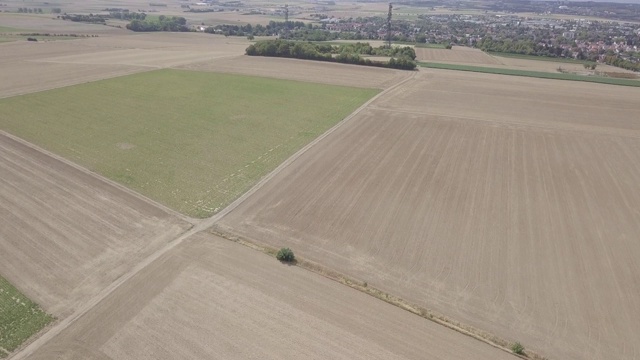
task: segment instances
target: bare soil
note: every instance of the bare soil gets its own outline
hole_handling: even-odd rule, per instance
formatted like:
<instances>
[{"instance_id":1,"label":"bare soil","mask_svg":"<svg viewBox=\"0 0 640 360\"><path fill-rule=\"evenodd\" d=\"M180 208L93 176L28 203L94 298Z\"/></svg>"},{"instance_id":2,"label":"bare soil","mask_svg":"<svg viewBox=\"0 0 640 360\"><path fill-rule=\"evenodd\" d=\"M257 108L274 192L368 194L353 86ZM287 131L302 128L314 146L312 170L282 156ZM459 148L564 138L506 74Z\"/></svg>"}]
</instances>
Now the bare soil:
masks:
<instances>
[{"instance_id":1,"label":"bare soil","mask_svg":"<svg viewBox=\"0 0 640 360\"><path fill-rule=\"evenodd\" d=\"M201 71L211 71L260 76L337 85L374 88L384 89L411 75L411 72L398 70L322 62L318 61L250 56L239 56L192 64L179 67L180 68Z\"/></svg>"},{"instance_id":2,"label":"bare soil","mask_svg":"<svg viewBox=\"0 0 640 360\"><path fill-rule=\"evenodd\" d=\"M13 42L0 45L0 97L6 97L98 80L156 69L174 67L196 62L211 61L225 57L242 55L249 42L245 39L227 39L221 36L190 33L158 33L136 34L129 33L125 35L51 42Z\"/></svg>"},{"instance_id":3,"label":"bare soil","mask_svg":"<svg viewBox=\"0 0 640 360\"><path fill-rule=\"evenodd\" d=\"M0 224L0 252L2 256L0 263L0 273L23 293L56 317L63 318L71 313L83 303L131 268L138 262L190 227L191 225L158 208L153 204L39 151L0 132Z\"/></svg>"},{"instance_id":4,"label":"bare soil","mask_svg":"<svg viewBox=\"0 0 640 360\"><path fill-rule=\"evenodd\" d=\"M640 219L640 89L582 83L435 70L430 70L375 101L372 105L292 163L226 217L217 226L224 231L278 247L287 246L306 257L390 292L510 341L518 341L551 359L637 359L640 309L638 274Z\"/></svg>"},{"instance_id":5,"label":"bare soil","mask_svg":"<svg viewBox=\"0 0 640 360\"><path fill-rule=\"evenodd\" d=\"M415 359L435 358L468 359L512 359L511 355L342 285L297 267L282 264L271 257L238 244L204 233L198 233L150 265L38 351L31 359L172 359L247 358L276 359Z\"/></svg>"},{"instance_id":6,"label":"bare soil","mask_svg":"<svg viewBox=\"0 0 640 360\"><path fill-rule=\"evenodd\" d=\"M477 65L497 65L501 63L493 57L485 53L480 50L466 47L455 46L451 49L421 48L415 48L416 56L416 60L420 61L449 63L455 63Z\"/></svg>"}]
</instances>

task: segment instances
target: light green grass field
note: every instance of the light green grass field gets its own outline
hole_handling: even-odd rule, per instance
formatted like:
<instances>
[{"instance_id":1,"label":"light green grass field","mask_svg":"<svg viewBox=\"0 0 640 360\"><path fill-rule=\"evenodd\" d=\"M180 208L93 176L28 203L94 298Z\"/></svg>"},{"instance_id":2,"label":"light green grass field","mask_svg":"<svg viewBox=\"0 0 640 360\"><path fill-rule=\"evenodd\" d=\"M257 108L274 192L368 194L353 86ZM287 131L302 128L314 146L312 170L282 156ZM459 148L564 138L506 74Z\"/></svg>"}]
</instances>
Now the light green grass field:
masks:
<instances>
[{"instance_id":1,"label":"light green grass field","mask_svg":"<svg viewBox=\"0 0 640 360\"><path fill-rule=\"evenodd\" d=\"M222 209L293 153L341 120L379 91L246 76L177 70L159 70L0 100L0 128L50 150L190 216L207 217Z\"/></svg>"},{"instance_id":2,"label":"light green grass field","mask_svg":"<svg viewBox=\"0 0 640 360\"><path fill-rule=\"evenodd\" d=\"M613 85L640 87L640 81L636 80L593 76L586 76L573 74L559 73L554 73L509 69L484 67L452 64L442 63L418 62L419 66L429 68L453 70L486 73L506 75L530 77L549 79L577 81L599 83Z\"/></svg>"},{"instance_id":3,"label":"light green grass field","mask_svg":"<svg viewBox=\"0 0 640 360\"><path fill-rule=\"evenodd\" d=\"M22 343L32 335L36 333L53 320L53 317L47 314L36 304L31 301L23 295L5 279L0 276L0 358L6 357L8 353L16 349Z\"/></svg>"}]
</instances>

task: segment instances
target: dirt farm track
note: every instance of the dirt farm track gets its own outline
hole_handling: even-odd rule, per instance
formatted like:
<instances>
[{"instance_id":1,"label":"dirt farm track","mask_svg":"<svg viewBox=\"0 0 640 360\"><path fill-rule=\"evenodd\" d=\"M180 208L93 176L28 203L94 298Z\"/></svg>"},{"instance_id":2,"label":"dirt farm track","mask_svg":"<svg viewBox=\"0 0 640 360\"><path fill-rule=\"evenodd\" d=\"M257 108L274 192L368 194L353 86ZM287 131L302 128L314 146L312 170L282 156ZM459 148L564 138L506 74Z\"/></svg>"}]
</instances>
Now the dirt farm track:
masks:
<instances>
[{"instance_id":1,"label":"dirt farm track","mask_svg":"<svg viewBox=\"0 0 640 360\"><path fill-rule=\"evenodd\" d=\"M430 69L408 72L288 59L266 59L242 56L248 40L204 34L124 34L118 31L94 38L29 44L25 41L0 44L0 99L161 68L232 73L382 89L382 94L296 156L220 215L204 220L191 219L0 130L0 274L57 320L8 358L19 359L207 359L211 358L324 359L516 359L513 355L299 267L283 265L264 253L214 235L220 233L276 248L291 247L298 256L507 341L518 342L551 360L640 360L640 241L640 88ZM493 66L496 58L484 54L446 52L453 60ZM420 57L436 57L443 52L422 48Z\"/></svg>"},{"instance_id":2,"label":"dirt farm track","mask_svg":"<svg viewBox=\"0 0 640 360\"><path fill-rule=\"evenodd\" d=\"M266 242L273 246L290 246L314 260L493 334L526 344L553 359L640 359L637 336L640 332L640 286L638 282L640 247L640 108L640 90L449 71L421 72L419 77L383 97L291 165L218 224L222 231Z\"/></svg>"}]
</instances>

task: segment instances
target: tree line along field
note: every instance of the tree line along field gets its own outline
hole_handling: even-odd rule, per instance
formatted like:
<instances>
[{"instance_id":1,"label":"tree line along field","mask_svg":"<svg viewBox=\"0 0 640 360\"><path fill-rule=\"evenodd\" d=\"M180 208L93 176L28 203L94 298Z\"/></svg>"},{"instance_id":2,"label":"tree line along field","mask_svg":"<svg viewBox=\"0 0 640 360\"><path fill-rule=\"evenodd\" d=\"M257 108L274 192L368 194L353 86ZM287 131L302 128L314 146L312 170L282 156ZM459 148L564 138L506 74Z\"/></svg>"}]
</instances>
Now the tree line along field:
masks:
<instances>
[{"instance_id":1,"label":"tree line along field","mask_svg":"<svg viewBox=\"0 0 640 360\"><path fill-rule=\"evenodd\" d=\"M212 215L245 191L260 178L301 147L335 124L375 94L379 90L326 85L235 75L176 70L159 70L0 100L0 128L52 151L190 216L205 217Z\"/></svg>"},{"instance_id":2,"label":"tree line along field","mask_svg":"<svg viewBox=\"0 0 640 360\"><path fill-rule=\"evenodd\" d=\"M15 350L18 346L32 335L36 333L54 319L38 306L22 294L4 278L0 275L0 358L6 357L11 351Z\"/></svg>"}]
</instances>

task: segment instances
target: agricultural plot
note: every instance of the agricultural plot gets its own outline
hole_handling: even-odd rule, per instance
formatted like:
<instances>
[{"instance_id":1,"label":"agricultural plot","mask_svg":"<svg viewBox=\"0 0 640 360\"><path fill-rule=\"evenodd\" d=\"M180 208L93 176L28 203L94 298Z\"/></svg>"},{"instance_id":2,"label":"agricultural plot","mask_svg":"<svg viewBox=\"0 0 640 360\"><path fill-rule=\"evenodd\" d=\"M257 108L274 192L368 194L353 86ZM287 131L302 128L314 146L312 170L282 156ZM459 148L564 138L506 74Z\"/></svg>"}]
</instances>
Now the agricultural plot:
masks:
<instances>
[{"instance_id":1,"label":"agricultural plot","mask_svg":"<svg viewBox=\"0 0 640 360\"><path fill-rule=\"evenodd\" d=\"M378 90L334 86L224 74L173 70L162 70L0 100L0 128L35 143L190 216L205 217L212 215L236 198L286 158L338 122L375 94Z\"/></svg>"},{"instance_id":2,"label":"agricultural plot","mask_svg":"<svg viewBox=\"0 0 640 360\"><path fill-rule=\"evenodd\" d=\"M637 359L640 349L636 339L640 331L639 267L640 198L640 89L602 85L436 70L430 70L384 96L290 165L219 222L218 230L265 243L275 247L289 246L298 254L509 341L517 341L551 359Z\"/></svg>"},{"instance_id":3,"label":"agricultural plot","mask_svg":"<svg viewBox=\"0 0 640 360\"><path fill-rule=\"evenodd\" d=\"M328 84L335 85L365 87L384 89L411 75L411 73L399 70L367 67L365 66L340 64L306 60L247 56L240 56L212 61L189 64L178 68L202 71L208 71L271 77L275 78Z\"/></svg>"},{"instance_id":4,"label":"agricultural plot","mask_svg":"<svg viewBox=\"0 0 640 360\"><path fill-rule=\"evenodd\" d=\"M241 39L227 40L223 37L205 34L163 33L154 34L135 34L124 36L96 37L59 42L16 42L4 44L0 56L0 98L18 95L88 82L162 68L173 67L196 62L211 61L225 57L243 54L248 42Z\"/></svg>"},{"instance_id":5,"label":"agricultural plot","mask_svg":"<svg viewBox=\"0 0 640 360\"><path fill-rule=\"evenodd\" d=\"M323 277L300 268L281 264L273 258L238 244L200 232L154 262L118 289L88 313L33 354L29 359L99 359L103 360L150 359L250 359L378 359L383 360L408 359L458 359L503 360L513 359L511 355Z\"/></svg>"},{"instance_id":6,"label":"agricultural plot","mask_svg":"<svg viewBox=\"0 0 640 360\"><path fill-rule=\"evenodd\" d=\"M479 65L495 65L501 63L493 57L481 51L481 50L464 47L458 47L456 46L451 49L424 48L418 47L415 48L416 56L416 60L428 62L453 63L457 63Z\"/></svg>"},{"instance_id":7,"label":"agricultural plot","mask_svg":"<svg viewBox=\"0 0 640 360\"><path fill-rule=\"evenodd\" d=\"M190 224L160 209L156 205L59 160L42 153L0 132L0 230L0 274L30 299L41 306L48 313L60 319L70 315L89 299L128 271L137 263L189 228Z\"/></svg>"},{"instance_id":8,"label":"agricultural plot","mask_svg":"<svg viewBox=\"0 0 640 360\"><path fill-rule=\"evenodd\" d=\"M37 332L54 319L46 313L36 304L23 295L5 279L0 276L0 358L4 358L9 353L14 350L29 337Z\"/></svg>"}]
</instances>

